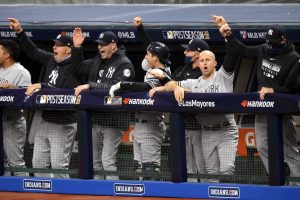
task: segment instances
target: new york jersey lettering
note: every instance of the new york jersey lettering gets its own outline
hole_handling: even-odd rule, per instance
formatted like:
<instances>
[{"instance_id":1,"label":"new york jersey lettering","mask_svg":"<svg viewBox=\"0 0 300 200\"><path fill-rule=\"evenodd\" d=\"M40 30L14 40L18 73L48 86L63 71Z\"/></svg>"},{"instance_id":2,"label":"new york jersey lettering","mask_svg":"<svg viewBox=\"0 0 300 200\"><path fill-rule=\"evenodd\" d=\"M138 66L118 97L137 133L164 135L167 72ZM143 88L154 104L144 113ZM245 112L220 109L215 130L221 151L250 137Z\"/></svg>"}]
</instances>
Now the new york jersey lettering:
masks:
<instances>
[{"instance_id":1,"label":"new york jersey lettering","mask_svg":"<svg viewBox=\"0 0 300 200\"><path fill-rule=\"evenodd\" d=\"M56 85L56 80L58 76L58 70L55 69L54 71L53 69L49 77L51 80L48 82L51 84Z\"/></svg>"}]
</instances>

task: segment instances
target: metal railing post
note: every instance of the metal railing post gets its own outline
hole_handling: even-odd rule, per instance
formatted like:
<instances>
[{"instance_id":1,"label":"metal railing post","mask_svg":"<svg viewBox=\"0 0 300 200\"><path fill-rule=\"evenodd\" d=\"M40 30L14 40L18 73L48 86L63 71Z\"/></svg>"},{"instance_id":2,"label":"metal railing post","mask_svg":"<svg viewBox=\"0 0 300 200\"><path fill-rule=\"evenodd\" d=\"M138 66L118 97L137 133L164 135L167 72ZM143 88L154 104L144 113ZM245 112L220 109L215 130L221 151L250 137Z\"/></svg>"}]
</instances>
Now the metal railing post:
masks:
<instances>
[{"instance_id":1,"label":"metal railing post","mask_svg":"<svg viewBox=\"0 0 300 200\"><path fill-rule=\"evenodd\" d=\"M267 117L268 139L268 149L269 177L269 184L273 186L277 186L284 185L285 180L284 177L284 163L283 142L283 136L282 119L282 115L270 114Z\"/></svg>"},{"instance_id":2,"label":"metal railing post","mask_svg":"<svg viewBox=\"0 0 300 200\"><path fill-rule=\"evenodd\" d=\"M185 126L184 113L170 113L170 127L171 137L170 141L171 157L171 178L172 182L186 182L187 180L187 174L186 159L185 138Z\"/></svg>"},{"instance_id":3,"label":"metal railing post","mask_svg":"<svg viewBox=\"0 0 300 200\"><path fill-rule=\"evenodd\" d=\"M77 110L77 123L78 143L78 150L79 170L79 178L86 179L92 179L93 177L93 161L92 140L92 132L90 114L85 110Z\"/></svg>"}]
</instances>

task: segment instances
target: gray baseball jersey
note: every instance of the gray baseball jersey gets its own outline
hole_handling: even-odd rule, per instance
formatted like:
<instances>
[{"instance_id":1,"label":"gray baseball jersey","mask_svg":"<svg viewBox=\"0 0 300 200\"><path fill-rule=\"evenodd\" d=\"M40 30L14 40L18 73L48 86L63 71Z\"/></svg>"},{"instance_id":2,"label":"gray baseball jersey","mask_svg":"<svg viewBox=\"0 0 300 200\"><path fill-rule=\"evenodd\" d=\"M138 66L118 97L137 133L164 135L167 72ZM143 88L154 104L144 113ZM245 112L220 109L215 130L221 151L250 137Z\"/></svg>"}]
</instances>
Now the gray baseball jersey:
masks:
<instances>
[{"instance_id":1,"label":"gray baseball jersey","mask_svg":"<svg viewBox=\"0 0 300 200\"><path fill-rule=\"evenodd\" d=\"M234 170L234 164L235 158L238 139L237 128L234 118L234 114L198 114L197 117L201 125L202 131L202 139L203 153L205 161L206 171L210 174L214 174L218 173L225 174L232 174ZM234 74L226 72L222 66L218 71L215 71L213 75L209 79L205 80L202 76L197 79L189 79L184 81L180 81L179 84L182 88L188 89L195 93L228 93L233 92L233 84Z\"/></svg>"},{"instance_id":2,"label":"gray baseball jersey","mask_svg":"<svg viewBox=\"0 0 300 200\"><path fill-rule=\"evenodd\" d=\"M6 109L3 112L3 116L4 148L5 156L6 162L5 160L5 165L9 167L25 167L25 162L23 157L24 155L24 148L26 140L26 122L22 110L12 110ZM27 69L18 63L16 63L11 66L7 68L0 67L0 83L8 83L13 84L19 87L26 87L31 85L31 76ZM27 176L30 174L23 172L15 172L14 175L19 176Z\"/></svg>"},{"instance_id":3,"label":"gray baseball jersey","mask_svg":"<svg viewBox=\"0 0 300 200\"><path fill-rule=\"evenodd\" d=\"M163 139L164 139L166 130L165 125L163 121L164 116L163 113L152 112L142 112L140 113L136 113L136 121L135 128L133 133L134 135L134 139L133 143L134 147L134 159L140 163L138 164L149 163L153 163L159 166L160 164L161 147ZM148 83L152 88L156 87L161 86L160 80L156 78L149 73L155 71L164 75L170 77L171 72L169 67L164 68L148 69L148 70L144 78L144 82Z\"/></svg>"}]
</instances>

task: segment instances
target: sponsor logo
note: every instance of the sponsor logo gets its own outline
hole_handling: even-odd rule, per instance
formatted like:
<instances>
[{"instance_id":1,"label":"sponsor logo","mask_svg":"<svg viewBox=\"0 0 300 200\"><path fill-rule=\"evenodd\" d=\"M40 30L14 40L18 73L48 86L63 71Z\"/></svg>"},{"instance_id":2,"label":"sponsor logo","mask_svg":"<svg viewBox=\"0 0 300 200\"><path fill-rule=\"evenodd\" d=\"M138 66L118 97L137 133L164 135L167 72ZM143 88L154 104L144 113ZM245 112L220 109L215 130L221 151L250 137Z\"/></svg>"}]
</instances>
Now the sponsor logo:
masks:
<instances>
[{"instance_id":1,"label":"sponsor logo","mask_svg":"<svg viewBox=\"0 0 300 200\"><path fill-rule=\"evenodd\" d=\"M113 97L113 98L110 96L105 96L104 99L104 105L122 105L122 97L118 96Z\"/></svg>"},{"instance_id":2,"label":"sponsor logo","mask_svg":"<svg viewBox=\"0 0 300 200\"><path fill-rule=\"evenodd\" d=\"M0 31L0 36L3 38L16 38L17 36L16 32L14 31ZM27 37L31 38L33 37L32 32L26 32L24 33L28 36Z\"/></svg>"},{"instance_id":3,"label":"sponsor logo","mask_svg":"<svg viewBox=\"0 0 300 200\"><path fill-rule=\"evenodd\" d=\"M145 188L144 184L127 184L115 183L114 186L114 190L115 194L124 194L139 195L143 195L145 192Z\"/></svg>"},{"instance_id":4,"label":"sponsor logo","mask_svg":"<svg viewBox=\"0 0 300 200\"><path fill-rule=\"evenodd\" d=\"M191 100L189 101L183 101L178 103L179 106L186 107L201 107L199 108L208 107L215 107L215 102L206 101L208 102L203 101Z\"/></svg>"},{"instance_id":5,"label":"sponsor logo","mask_svg":"<svg viewBox=\"0 0 300 200\"><path fill-rule=\"evenodd\" d=\"M202 39L209 40L210 38L209 31L187 31L171 30L167 30L169 31L164 31L162 32L164 40L165 39L173 40L184 39Z\"/></svg>"},{"instance_id":6,"label":"sponsor logo","mask_svg":"<svg viewBox=\"0 0 300 200\"><path fill-rule=\"evenodd\" d=\"M13 102L14 100L14 96L0 96L0 102Z\"/></svg>"},{"instance_id":7,"label":"sponsor logo","mask_svg":"<svg viewBox=\"0 0 300 200\"><path fill-rule=\"evenodd\" d=\"M244 100L241 102L241 106L245 108L247 107L248 109L248 107L253 108L272 108L274 107L274 103L276 102L272 101L250 101Z\"/></svg>"},{"instance_id":8,"label":"sponsor logo","mask_svg":"<svg viewBox=\"0 0 300 200\"><path fill-rule=\"evenodd\" d=\"M220 198L240 198L240 189L237 187L218 187L210 186L208 189L208 191L209 197Z\"/></svg>"},{"instance_id":9,"label":"sponsor logo","mask_svg":"<svg viewBox=\"0 0 300 200\"><path fill-rule=\"evenodd\" d=\"M37 95L36 99L36 103L39 104L80 104L81 99L81 95L77 96L73 95Z\"/></svg>"},{"instance_id":10,"label":"sponsor logo","mask_svg":"<svg viewBox=\"0 0 300 200\"><path fill-rule=\"evenodd\" d=\"M127 105L127 104L138 105L154 105L154 99L139 99L129 98L125 98L123 101L123 103Z\"/></svg>"},{"instance_id":11,"label":"sponsor logo","mask_svg":"<svg viewBox=\"0 0 300 200\"><path fill-rule=\"evenodd\" d=\"M241 37L245 40L250 39L265 39L266 32L249 32L248 30L248 32L244 30L241 30L240 33Z\"/></svg>"},{"instance_id":12,"label":"sponsor logo","mask_svg":"<svg viewBox=\"0 0 300 200\"><path fill-rule=\"evenodd\" d=\"M135 37L135 36L134 32L128 31L122 32L124 31L119 31L117 34L119 38L130 39L134 39Z\"/></svg>"},{"instance_id":13,"label":"sponsor logo","mask_svg":"<svg viewBox=\"0 0 300 200\"><path fill-rule=\"evenodd\" d=\"M51 191L52 189L52 181L48 180L28 180L24 179L23 182L23 186L24 190L42 190Z\"/></svg>"}]
</instances>

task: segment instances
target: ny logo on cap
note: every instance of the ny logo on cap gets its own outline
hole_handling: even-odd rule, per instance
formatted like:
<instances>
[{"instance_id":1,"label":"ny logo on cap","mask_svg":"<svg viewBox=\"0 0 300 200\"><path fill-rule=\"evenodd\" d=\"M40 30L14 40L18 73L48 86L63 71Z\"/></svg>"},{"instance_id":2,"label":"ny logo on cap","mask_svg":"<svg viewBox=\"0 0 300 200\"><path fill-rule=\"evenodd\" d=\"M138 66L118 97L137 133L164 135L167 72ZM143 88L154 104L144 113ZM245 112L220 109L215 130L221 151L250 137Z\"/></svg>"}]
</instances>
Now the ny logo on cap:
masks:
<instances>
[{"instance_id":1,"label":"ny logo on cap","mask_svg":"<svg viewBox=\"0 0 300 200\"><path fill-rule=\"evenodd\" d=\"M56 39L60 39L61 38L61 34L59 34Z\"/></svg>"},{"instance_id":2,"label":"ny logo on cap","mask_svg":"<svg viewBox=\"0 0 300 200\"><path fill-rule=\"evenodd\" d=\"M103 38L104 37L104 33L101 33L99 36L99 38Z\"/></svg>"},{"instance_id":3,"label":"ny logo on cap","mask_svg":"<svg viewBox=\"0 0 300 200\"><path fill-rule=\"evenodd\" d=\"M273 30L271 29L268 30L268 35L273 35Z\"/></svg>"}]
</instances>

